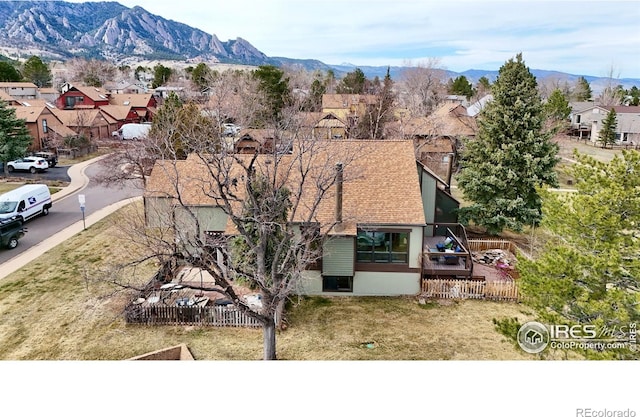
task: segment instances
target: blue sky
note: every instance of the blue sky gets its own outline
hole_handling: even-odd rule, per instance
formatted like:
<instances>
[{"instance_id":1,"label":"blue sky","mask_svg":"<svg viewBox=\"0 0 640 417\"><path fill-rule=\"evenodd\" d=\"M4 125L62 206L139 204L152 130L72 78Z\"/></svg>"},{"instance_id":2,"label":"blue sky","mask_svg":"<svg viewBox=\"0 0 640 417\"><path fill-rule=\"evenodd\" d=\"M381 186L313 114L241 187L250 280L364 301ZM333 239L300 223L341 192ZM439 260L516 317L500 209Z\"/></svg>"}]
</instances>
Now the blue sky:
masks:
<instances>
[{"instance_id":1,"label":"blue sky","mask_svg":"<svg viewBox=\"0 0 640 417\"><path fill-rule=\"evenodd\" d=\"M204 2L200 0L119 0L126 7L139 6L154 14L215 34L222 41L242 37L267 55L304 59L317 59L329 64L351 63L355 65L417 65L437 57L440 67L459 72L469 69L497 70L506 61L520 52L529 68L560 71L575 74L621 78L640 78L640 1L592 1L588 0L556 1L537 0L486 1L456 0L443 1L409 0L234 0Z\"/></svg>"}]
</instances>

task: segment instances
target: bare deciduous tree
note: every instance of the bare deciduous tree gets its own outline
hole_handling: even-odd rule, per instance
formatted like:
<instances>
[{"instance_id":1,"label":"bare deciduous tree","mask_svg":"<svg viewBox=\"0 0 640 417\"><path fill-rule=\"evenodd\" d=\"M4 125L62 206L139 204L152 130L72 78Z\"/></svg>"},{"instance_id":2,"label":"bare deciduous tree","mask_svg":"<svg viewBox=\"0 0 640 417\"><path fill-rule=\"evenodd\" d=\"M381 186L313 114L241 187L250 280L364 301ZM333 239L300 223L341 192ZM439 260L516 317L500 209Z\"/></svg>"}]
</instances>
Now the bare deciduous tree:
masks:
<instances>
[{"instance_id":1,"label":"bare deciduous tree","mask_svg":"<svg viewBox=\"0 0 640 417\"><path fill-rule=\"evenodd\" d=\"M617 81L620 77L620 73L616 71L612 65L607 72L607 81L603 89L595 100L600 106L616 106L621 104L624 98L624 91Z\"/></svg>"},{"instance_id":2,"label":"bare deciduous tree","mask_svg":"<svg viewBox=\"0 0 640 417\"><path fill-rule=\"evenodd\" d=\"M413 116L424 116L430 114L433 109L440 103L442 95L446 89L446 74L444 70L439 67L440 63L437 58L432 58L425 62L421 62L414 66L409 62L404 65L408 67L401 75L399 86L399 97L403 106L409 110Z\"/></svg>"},{"instance_id":3,"label":"bare deciduous tree","mask_svg":"<svg viewBox=\"0 0 640 417\"><path fill-rule=\"evenodd\" d=\"M67 62L67 69L69 73L69 79L75 82L78 82L84 85L99 87L103 86L106 83L114 80L118 70L115 66L105 61L97 60L94 59L90 60L79 58L74 58Z\"/></svg>"},{"instance_id":4,"label":"bare deciduous tree","mask_svg":"<svg viewBox=\"0 0 640 417\"><path fill-rule=\"evenodd\" d=\"M101 278L123 287L141 290L144 285L131 278L137 268L153 260L163 267L157 278L172 280L173 267L179 262L187 263L209 274L215 282L215 286L189 285L189 288L222 293L241 311L262 323L264 340L264 359L276 359L276 329L287 299L299 292L307 269L321 257L322 243L331 233L348 221L337 214L337 184L345 184L360 174L349 165L361 152L340 142L315 140L302 129L296 127L296 106L284 109L277 125L272 126L273 136L281 141L269 154L236 154L231 147L221 146L202 130L188 123L181 132L181 146L188 150L187 160L179 159L172 133L156 136L152 151L158 159L146 184L145 217L130 217L123 233L141 249L136 260L115 266ZM252 307L237 290L241 282L261 293L262 308ZM214 216L218 228L211 227ZM222 218L223 230L218 226Z\"/></svg>"}]
</instances>

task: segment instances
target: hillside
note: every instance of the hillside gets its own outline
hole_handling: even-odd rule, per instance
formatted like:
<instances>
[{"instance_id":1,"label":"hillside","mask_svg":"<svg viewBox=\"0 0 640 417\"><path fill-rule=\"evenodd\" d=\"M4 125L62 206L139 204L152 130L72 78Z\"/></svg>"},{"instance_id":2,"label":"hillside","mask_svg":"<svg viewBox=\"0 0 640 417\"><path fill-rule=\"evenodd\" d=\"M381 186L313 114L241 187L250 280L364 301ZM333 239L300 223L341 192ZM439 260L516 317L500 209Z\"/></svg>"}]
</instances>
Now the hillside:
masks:
<instances>
[{"instance_id":1,"label":"hillside","mask_svg":"<svg viewBox=\"0 0 640 417\"><path fill-rule=\"evenodd\" d=\"M0 1L0 54L15 60L37 55L44 59L65 60L75 57L105 59L118 64L128 64L147 61L201 62L246 65L270 65L297 67L310 71L332 69L338 78L359 67L368 78L384 78L388 66L360 66L351 64L329 65L314 59L295 59L284 57L269 57L257 49L248 41L239 37L233 40L222 41L215 35L151 13L140 7L129 8L116 2L96 2L72 3L61 1L28 1ZM471 70L460 73L446 71L451 79L463 74L473 84L483 75L493 82L499 71ZM555 71L532 69L532 73L539 79L551 78L572 83L581 75L560 73ZM611 82L607 78L585 76L595 93ZM615 80L626 89L640 85L640 79ZM405 67L389 67L392 79L399 79Z\"/></svg>"},{"instance_id":2,"label":"hillside","mask_svg":"<svg viewBox=\"0 0 640 417\"><path fill-rule=\"evenodd\" d=\"M148 59L166 59L181 60L200 59L215 62L237 63L258 65L272 62L269 58L242 38L222 42L217 37L186 25L150 13L140 7L128 8L116 2L94 2L80 3L29 1L0 2L0 48L9 55L23 51L39 51L43 55L50 58L65 59L77 56L89 58L103 58L116 61L131 56Z\"/></svg>"}]
</instances>

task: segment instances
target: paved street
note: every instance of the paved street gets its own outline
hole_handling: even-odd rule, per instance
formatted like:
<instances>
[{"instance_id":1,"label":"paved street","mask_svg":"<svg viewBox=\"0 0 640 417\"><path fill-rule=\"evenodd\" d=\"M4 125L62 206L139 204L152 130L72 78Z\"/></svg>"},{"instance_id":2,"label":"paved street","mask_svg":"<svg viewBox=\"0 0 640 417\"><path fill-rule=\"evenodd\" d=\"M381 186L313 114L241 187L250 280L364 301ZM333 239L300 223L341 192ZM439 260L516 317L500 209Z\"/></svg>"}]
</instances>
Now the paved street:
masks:
<instances>
[{"instance_id":1,"label":"paved street","mask_svg":"<svg viewBox=\"0 0 640 417\"><path fill-rule=\"evenodd\" d=\"M78 199L78 194L84 194L86 202L85 218L98 210L111 204L128 198L142 195L142 190L133 183L126 184L121 188L107 188L97 184L91 179L85 188L54 202L49 215L35 218L25 224L28 231L24 237L20 239L18 247L12 250L0 249L0 270L3 263L27 250L38 243L71 225L83 219ZM92 179L101 168L97 162L87 167L85 174ZM66 175L66 167L60 167L60 171ZM51 171L58 170L58 166L49 170Z\"/></svg>"}]
</instances>

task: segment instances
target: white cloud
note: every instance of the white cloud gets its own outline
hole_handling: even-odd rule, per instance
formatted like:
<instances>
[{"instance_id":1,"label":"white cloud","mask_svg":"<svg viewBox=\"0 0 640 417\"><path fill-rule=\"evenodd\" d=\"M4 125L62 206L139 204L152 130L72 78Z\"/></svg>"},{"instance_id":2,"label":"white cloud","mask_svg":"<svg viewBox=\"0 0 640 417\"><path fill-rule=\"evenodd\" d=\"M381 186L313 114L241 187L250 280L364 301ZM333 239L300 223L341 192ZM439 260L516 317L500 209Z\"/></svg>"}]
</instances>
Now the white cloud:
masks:
<instances>
[{"instance_id":1,"label":"white cloud","mask_svg":"<svg viewBox=\"0 0 640 417\"><path fill-rule=\"evenodd\" d=\"M522 0L506 2L466 1L435 2L419 0L304 0L239 0L205 3L200 0L183 0L179 2L160 0L127 0L120 2L129 8L137 4L150 12L197 28L218 36L222 41L242 37L269 56L283 56L291 58L314 58L330 64L349 62L358 65L401 65L407 58L415 61L438 56L445 67L457 71L473 68L495 69L520 51L529 67L589 75L603 75L613 63L623 77L640 77L640 8L637 1L534 1Z\"/></svg>"}]
</instances>

